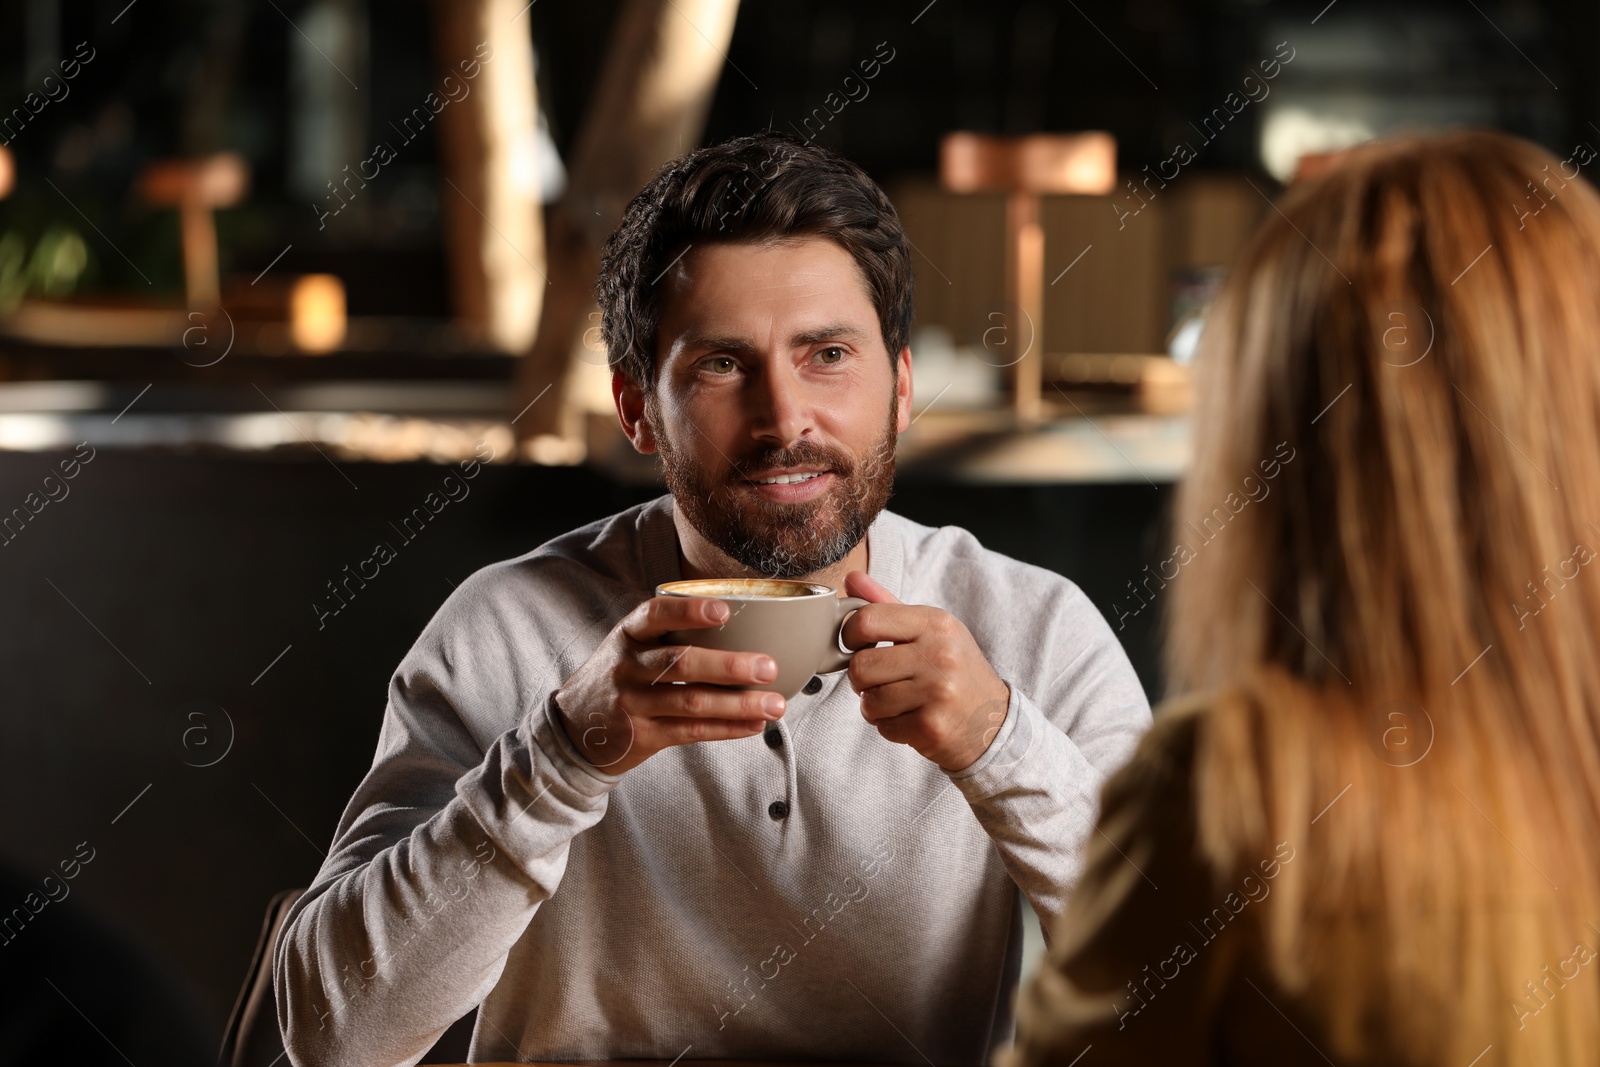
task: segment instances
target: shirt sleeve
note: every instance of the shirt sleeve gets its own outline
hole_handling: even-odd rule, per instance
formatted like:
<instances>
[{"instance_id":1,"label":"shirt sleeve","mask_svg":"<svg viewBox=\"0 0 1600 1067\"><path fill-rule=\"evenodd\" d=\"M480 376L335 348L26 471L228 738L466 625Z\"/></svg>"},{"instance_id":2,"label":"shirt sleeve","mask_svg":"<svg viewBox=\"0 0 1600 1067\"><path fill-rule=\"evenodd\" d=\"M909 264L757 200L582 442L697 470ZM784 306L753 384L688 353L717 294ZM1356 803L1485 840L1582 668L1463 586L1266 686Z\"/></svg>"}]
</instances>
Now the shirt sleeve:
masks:
<instances>
[{"instance_id":1,"label":"shirt sleeve","mask_svg":"<svg viewBox=\"0 0 1600 1067\"><path fill-rule=\"evenodd\" d=\"M1249 902L1235 893L1226 898L1196 852L1191 779L1197 716L1187 711L1162 712L1131 762L1107 781L1098 823L1086 846L1084 869L1040 967L1024 983L1019 994L1017 1040L999 1059L1000 1067L1036 1067L1073 1062L1092 1046L1095 1065L1159 1063L1176 1067L1213 1063L1211 1037L1221 981L1238 952L1238 939L1226 922ZM1220 921L1209 909L1223 901Z\"/></svg>"},{"instance_id":2,"label":"shirt sleeve","mask_svg":"<svg viewBox=\"0 0 1600 1067\"><path fill-rule=\"evenodd\" d=\"M1048 942L1053 921L1062 913L1066 893L1076 878L1078 845L1094 825L1096 798L1103 776L1064 733L1054 726L1014 683L1005 720L989 747L974 765L950 775L998 850L1004 867L1038 914Z\"/></svg>"},{"instance_id":3,"label":"shirt sleeve","mask_svg":"<svg viewBox=\"0 0 1600 1067\"><path fill-rule=\"evenodd\" d=\"M1080 870L1084 840L1093 836L1101 789L1108 775L1123 764L1151 724L1151 712L1142 687L1119 642L1094 607L1074 589L1067 609L1051 618L1034 659L1037 693L1025 692L1029 680L1001 674L1011 690L1005 717L986 751L973 764L949 775L998 849L1003 865L1038 914L1047 944ZM1047 654L1060 648L1068 662L1063 667Z\"/></svg>"},{"instance_id":4,"label":"shirt sleeve","mask_svg":"<svg viewBox=\"0 0 1600 1067\"><path fill-rule=\"evenodd\" d=\"M610 791L622 778L594 768L572 745L555 714L552 680L510 729L483 747L463 720L463 704L515 700L516 687L490 674L489 662L505 663L508 642L435 633L432 623L392 680L376 758L342 817L332 849L312 885L291 910L274 955L274 976L280 1026L291 1063L320 1065L415 1064L449 1025L480 1003L499 978L509 953L542 902L554 894L565 870L571 840L603 817Z\"/></svg>"}]
</instances>

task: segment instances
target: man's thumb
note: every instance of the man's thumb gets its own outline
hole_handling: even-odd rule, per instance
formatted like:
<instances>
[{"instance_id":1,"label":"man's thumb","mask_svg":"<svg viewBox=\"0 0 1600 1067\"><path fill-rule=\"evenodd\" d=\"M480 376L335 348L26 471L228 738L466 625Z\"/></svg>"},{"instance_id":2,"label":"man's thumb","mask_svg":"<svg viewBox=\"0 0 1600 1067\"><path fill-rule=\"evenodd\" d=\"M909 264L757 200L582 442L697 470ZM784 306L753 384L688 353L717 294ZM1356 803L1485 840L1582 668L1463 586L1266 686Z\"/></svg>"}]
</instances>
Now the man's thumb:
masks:
<instances>
[{"instance_id":1,"label":"man's thumb","mask_svg":"<svg viewBox=\"0 0 1600 1067\"><path fill-rule=\"evenodd\" d=\"M845 578L845 592L849 595L859 597L873 603L900 603L897 597L868 574L861 571L852 571Z\"/></svg>"}]
</instances>

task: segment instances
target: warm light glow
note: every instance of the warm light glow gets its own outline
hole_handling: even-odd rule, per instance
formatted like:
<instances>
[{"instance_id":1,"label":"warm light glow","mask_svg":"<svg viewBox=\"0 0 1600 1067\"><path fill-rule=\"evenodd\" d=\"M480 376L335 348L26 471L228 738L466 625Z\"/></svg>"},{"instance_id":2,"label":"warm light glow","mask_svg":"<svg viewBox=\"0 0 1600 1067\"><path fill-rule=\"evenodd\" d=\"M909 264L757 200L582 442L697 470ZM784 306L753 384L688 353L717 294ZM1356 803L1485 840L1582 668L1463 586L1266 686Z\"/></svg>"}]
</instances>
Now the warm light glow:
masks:
<instances>
[{"instance_id":1,"label":"warm light glow","mask_svg":"<svg viewBox=\"0 0 1600 1067\"><path fill-rule=\"evenodd\" d=\"M290 299L290 335L295 347L305 352L323 353L335 350L345 339L347 321L345 291L340 279L333 275L315 274L300 277L294 282Z\"/></svg>"},{"instance_id":2,"label":"warm light glow","mask_svg":"<svg viewBox=\"0 0 1600 1067\"><path fill-rule=\"evenodd\" d=\"M1369 122L1361 117L1312 111L1301 107L1278 107L1269 109L1264 119L1260 136L1260 155L1264 167L1278 181L1286 183L1292 178L1301 156L1311 153L1322 153L1348 148L1372 139L1375 132Z\"/></svg>"},{"instance_id":3,"label":"warm light glow","mask_svg":"<svg viewBox=\"0 0 1600 1067\"><path fill-rule=\"evenodd\" d=\"M956 192L1009 191L1017 190L1040 194L1077 194L1106 195L1116 187L1116 140L1110 133L1090 131L1068 134L1036 134L1012 137L964 132L947 133L941 143L940 171L943 187Z\"/></svg>"}]
</instances>

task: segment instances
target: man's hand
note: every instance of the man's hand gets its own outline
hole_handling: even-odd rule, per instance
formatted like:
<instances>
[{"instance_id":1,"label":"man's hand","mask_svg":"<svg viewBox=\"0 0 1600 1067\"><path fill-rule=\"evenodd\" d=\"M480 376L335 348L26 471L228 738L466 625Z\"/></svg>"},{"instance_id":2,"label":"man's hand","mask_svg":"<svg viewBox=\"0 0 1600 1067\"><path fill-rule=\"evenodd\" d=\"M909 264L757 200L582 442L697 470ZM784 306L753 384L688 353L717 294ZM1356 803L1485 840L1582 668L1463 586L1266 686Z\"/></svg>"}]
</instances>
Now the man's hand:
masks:
<instances>
[{"instance_id":1,"label":"man's hand","mask_svg":"<svg viewBox=\"0 0 1600 1067\"><path fill-rule=\"evenodd\" d=\"M843 630L844 645L856 649L847 672L853 689L860 694L863 715L887 741L906 744L947 771L955 772L972 764L986 751L1003 722L1010 695L1009 686L996 674L964 624L949 613L930 606L905 605L864 572L854 571L846 577L845 592L873 602L851 615ZM870 647L884 641L894 642L891 648Z\"/></svg>"},{"instance_id":2,"label":"man's hand","mask_svg":"<svg viewBox=\"0 0 1600 1067\"><path fill-rule=\"evenodd\" d=\"M776 663L766 654L717 651L691 646L662 645L658 640L668 631L716 627L728 620L730 609L722 600L659 595L641 604L620 621L589 658L554 696L567 735L593 766L620 775L665 748L688 743L754 736L784 712L783 697L766 691L725 688L731 686L770 683L777 675Z\"/></svg>"}]
</instances>

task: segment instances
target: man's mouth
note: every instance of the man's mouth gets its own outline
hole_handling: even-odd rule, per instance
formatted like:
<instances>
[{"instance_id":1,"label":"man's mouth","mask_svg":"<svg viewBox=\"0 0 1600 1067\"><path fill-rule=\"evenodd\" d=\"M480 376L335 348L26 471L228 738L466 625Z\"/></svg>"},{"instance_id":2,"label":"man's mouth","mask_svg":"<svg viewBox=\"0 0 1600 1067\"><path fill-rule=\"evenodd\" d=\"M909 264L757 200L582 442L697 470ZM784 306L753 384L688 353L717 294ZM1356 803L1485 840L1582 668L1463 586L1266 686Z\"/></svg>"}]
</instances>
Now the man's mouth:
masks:
<instances>
[{"instance_id":1,"label":"man's mouth","mask_svg":"<svg viewBox=\"0 0 1600 1067\"><path fill-rule=\"evenodd\" d=\"M780 473L746 479L756 484L768 485L783 484L796 484L811 480L827 472L823 471L802 471L796 472Z\"/></svg>"}]
</instances>

